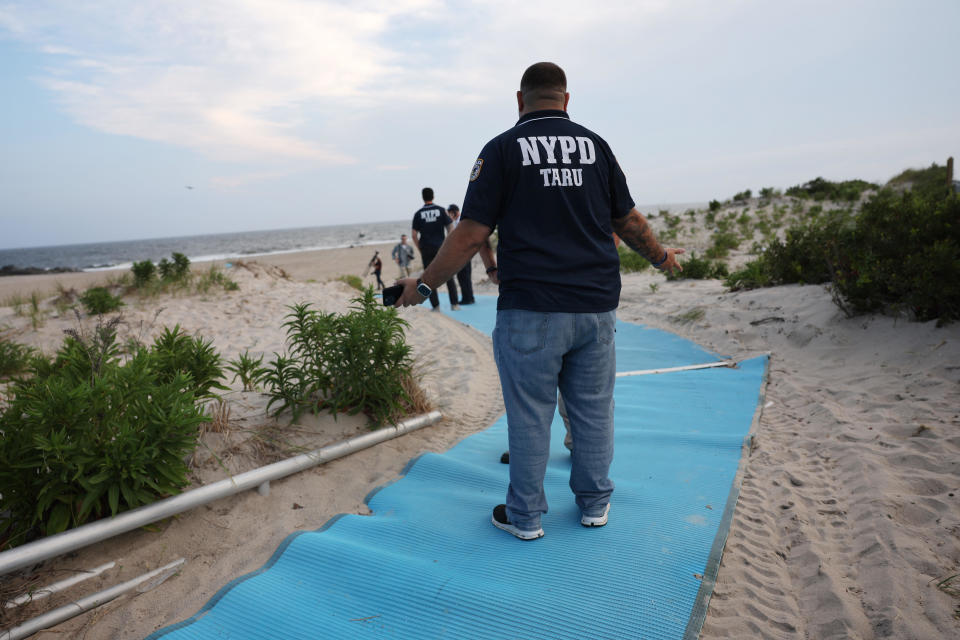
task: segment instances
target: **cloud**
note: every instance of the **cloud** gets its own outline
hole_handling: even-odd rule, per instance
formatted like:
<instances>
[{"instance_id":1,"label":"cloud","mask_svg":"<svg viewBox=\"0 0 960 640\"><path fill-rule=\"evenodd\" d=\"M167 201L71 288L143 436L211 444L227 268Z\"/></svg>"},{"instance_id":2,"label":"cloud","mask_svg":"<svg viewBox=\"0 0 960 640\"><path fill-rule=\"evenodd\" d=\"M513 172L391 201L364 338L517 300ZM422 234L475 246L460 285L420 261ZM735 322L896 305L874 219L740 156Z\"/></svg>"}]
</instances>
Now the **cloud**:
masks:
<instances>
[{"instance_id":1,"label":"cloud","mask_svg":"<svg viewBox=\"0 0 960 640\"><path fill-rule=\"evenodd\" d=\"M302 133L298 128L311 120L311 107L343 108L363 99L369 87L390 74L392 54L378 42L392 17L402 14L414 14L431 6L426 0L347 3L292 0L207 0L203 2L94 2L55 6L43 2L10 4L0 16L0 24L15 36L31 43L49 57L50 72L40 81L55 93L64 109L79 123L98 130L192 148L219 159L241 160L279 158L308 159L324 165L354 163L350 154L324 144L322 133Z\"/></svg>"},{"instance_id":2,"label":"cloud","mask_svg":"<svg viewBox=\"0 0 960 640\"><path fill-rule=\"evenodd\" d=\"M611 30L641 29L670 6L665 0L605 3L592 8L575 1L515 3L504 0L449 3L432 0L370 0L354 2L331 0L141 0L136 3L114 0L63 3L35 0L9 3L0 8L0 27L50 57L47 72L40 81L56 95L64 110L79 123L97 130L190 148L219 160L260 161L294 159L332 165L356 162L342 140L334 147L339 131L321 114L368 113L379 118L395 104L466 104L501 98L505 86L516 84L520 66L550 51L566 50L571 57Z\"/></svg>"}]
</instances>

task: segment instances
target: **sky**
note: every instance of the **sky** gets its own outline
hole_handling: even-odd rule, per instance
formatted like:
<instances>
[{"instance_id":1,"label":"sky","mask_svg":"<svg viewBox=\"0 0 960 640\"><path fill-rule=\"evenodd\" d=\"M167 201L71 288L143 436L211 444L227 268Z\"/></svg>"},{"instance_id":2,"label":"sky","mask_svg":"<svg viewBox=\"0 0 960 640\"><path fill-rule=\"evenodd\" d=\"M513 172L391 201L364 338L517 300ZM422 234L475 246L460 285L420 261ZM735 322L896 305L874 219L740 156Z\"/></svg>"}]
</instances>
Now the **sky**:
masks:
<instances>
[{"instance_id":1,"label":"sky","mask_svg":"<svg viewBox=\"0 0 960 640\"><path fill-rule=\"evenodd\" d=\"M960 152L960 76L955 49L960 20L958 0L872 1L714 0L553 1L315 0L0 0L0 248L22 247L408 219L421 204L420 188L431 185L440 204L461 203L472 166L485 142L516 123L516 91L524 68L542 59L558 63L567 73L570 117L607 139L627 177L632 196L641 206L725 199L744 189L785 188L817 177L884 181L908 167L925 167Z\"/></svg>"}]
</instances>

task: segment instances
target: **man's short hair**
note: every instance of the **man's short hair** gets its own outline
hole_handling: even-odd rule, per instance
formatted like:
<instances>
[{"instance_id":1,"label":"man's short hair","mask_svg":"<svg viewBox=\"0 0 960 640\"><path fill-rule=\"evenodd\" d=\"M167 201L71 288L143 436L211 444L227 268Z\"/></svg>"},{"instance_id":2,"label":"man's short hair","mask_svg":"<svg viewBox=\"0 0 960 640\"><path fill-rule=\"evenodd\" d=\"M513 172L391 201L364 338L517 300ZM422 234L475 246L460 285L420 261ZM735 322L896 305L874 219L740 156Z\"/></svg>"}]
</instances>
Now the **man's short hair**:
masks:
<instances>
[{"instance_id":1,"label":"man's short hair","mask_svg":"<svg viewBox=\"0 0 960 640\"><path fill-rule=\"evenodd\" d=\"M447 208L448 213L449 212L459 212L459 207L455 204L450 204Z\"/></svg>"},{"instance_id":2,"label":"man's short hair","mask_svg":"<svg viewBox=\"0 0 960 640\"><path fill-rule=\"evenodd\" d=\"M422 197L424 202L428 202L434 200L434 193L432 188L426 187L422 189Z\"/></svg>"},{"instance_id":3,"label":"man's short hair","mask_svg":"<svg viewBox=\"0 0 960 640\"><path fill-rule=\"evenodd\" d=\"M520 89L525 102L536 102L546 100L562 100L566 90L566 77L564 71L556 63L546 62L539 62L528 67L521 78Z\"/></svg>"}]
</instances>

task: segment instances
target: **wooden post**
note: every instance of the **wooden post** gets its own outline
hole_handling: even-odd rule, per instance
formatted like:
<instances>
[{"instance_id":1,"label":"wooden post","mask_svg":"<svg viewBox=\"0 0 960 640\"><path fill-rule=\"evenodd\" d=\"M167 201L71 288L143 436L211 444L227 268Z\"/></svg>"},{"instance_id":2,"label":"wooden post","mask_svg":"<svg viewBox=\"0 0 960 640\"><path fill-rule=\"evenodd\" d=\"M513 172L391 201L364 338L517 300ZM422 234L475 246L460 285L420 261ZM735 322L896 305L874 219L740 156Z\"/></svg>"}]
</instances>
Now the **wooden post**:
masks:
<instances>
[{"instance_id":1,"label":"wooden post","mask_svg":"<svg viewBox=\"0 0 960 640\"><path fill-rule=\"evenodd\" d=\"M953 157L948 157L947 162L947 186L950 191L953 191L954 162Z\"/></svg>"}]
</instances>

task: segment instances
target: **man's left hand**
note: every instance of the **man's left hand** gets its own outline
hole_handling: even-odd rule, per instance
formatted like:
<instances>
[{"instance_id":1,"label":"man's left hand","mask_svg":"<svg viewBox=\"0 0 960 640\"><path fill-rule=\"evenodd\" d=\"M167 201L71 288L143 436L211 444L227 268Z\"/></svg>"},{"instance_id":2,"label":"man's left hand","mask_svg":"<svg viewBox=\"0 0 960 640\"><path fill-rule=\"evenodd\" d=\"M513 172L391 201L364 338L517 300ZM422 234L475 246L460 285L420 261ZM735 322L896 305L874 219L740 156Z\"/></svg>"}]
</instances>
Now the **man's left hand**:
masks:
<instances>
[{"instance_id":1,"label":"man's left hand","mask_svg":"<svg viewBox=\"0 0 960 640\"><path fill-rule=\"evenodd\" d=\"M655 268L665 273L672 275L676 272L681 272L684 270L676 258L676 256L685 253L685 249L681 248L665 248L667 255L667 257L663 264Z\"/></svg>"},{"instance_id":2,"label":"man's left hand","mask_svg":"<svg viewBox=\"0 0 960 640\"><path fill-rule=\"evenodd\" d=\"M394 305L394 307L401 307L416 306L423 303L426 299L417 290L417 280L414 278L406 278L395 281L395 284L402 284L404 288L402 294Z\"/></svg>"}]
</instances>

